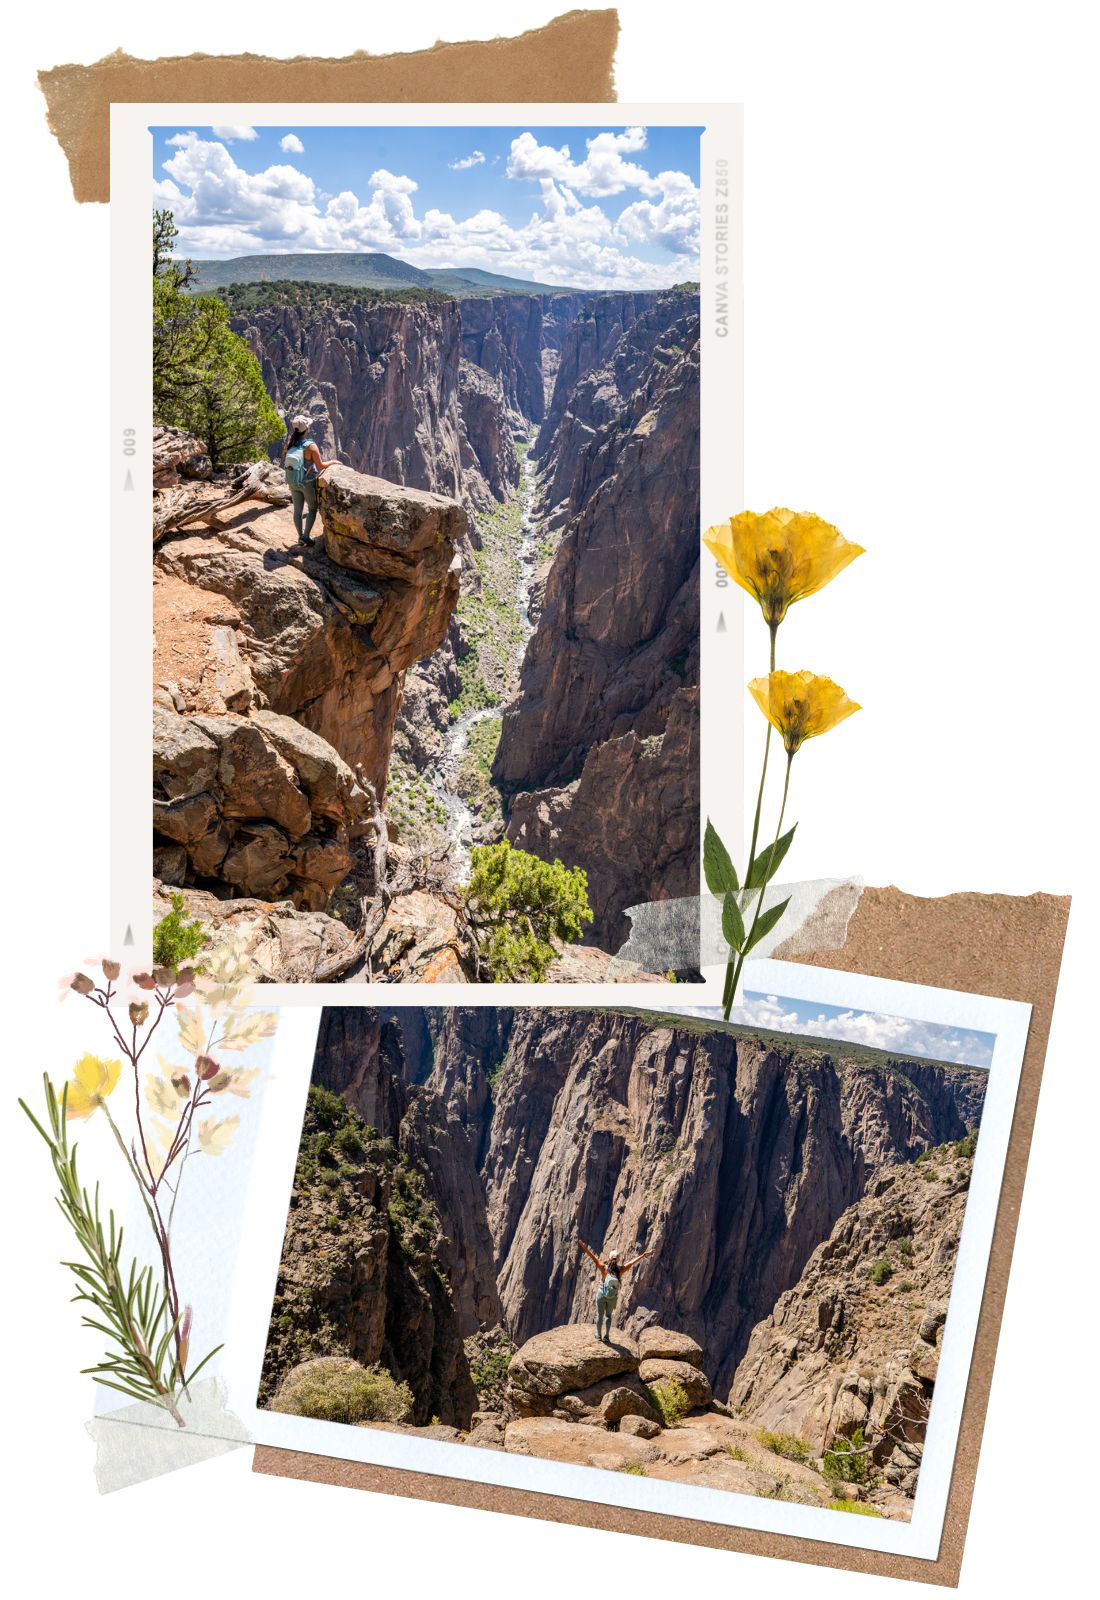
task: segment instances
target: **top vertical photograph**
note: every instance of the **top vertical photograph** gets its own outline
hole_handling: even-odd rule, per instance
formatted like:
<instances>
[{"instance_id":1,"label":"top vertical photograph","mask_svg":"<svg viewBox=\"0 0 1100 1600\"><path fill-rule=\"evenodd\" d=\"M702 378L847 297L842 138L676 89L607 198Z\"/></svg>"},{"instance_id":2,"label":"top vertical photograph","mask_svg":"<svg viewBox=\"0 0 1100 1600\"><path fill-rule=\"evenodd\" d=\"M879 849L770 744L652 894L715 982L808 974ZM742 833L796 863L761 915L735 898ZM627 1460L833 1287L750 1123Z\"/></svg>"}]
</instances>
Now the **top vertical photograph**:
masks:
<instances>
[{"instance_id":1,"label":"top vertical photograph","mask_svg":"<svg viewBox=\"0 0 1100 1600\"><path fill-rule=\"evenodd\" d=\"M153 923L238 939L270 983L664 983L699 979L691 959L652 973L620 958L636 907L700 894L700 126L152 126L153 713Z\"/></svg>"}]
</instances>

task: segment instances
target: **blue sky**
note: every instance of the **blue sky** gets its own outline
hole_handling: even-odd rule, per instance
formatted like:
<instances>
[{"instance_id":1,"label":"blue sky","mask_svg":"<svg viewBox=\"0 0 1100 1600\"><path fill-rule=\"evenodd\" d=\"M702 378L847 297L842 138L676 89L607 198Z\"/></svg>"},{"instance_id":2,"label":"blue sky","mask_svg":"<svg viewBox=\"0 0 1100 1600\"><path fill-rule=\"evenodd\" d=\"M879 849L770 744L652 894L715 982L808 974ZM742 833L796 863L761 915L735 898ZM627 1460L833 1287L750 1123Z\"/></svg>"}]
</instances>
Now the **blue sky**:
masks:
<instances>
[{"instance_id":1,"label":"blue sky","mask_svg":"<svg viewBox=\"0 0 1100 1600\"><path fill-rule=\"evenodd\" d=\"M196 259L304 251L382 251L421 267L474 267L542 282L588 288L652 288L699 276L699 129L608 125L587 127L238 127L154 127L154 204L171 208L180 231L179 251Z\"/></svg>"},{"instance_id":2,"label":"blue sky","mask_svg":"<svg viewBox=\"0 0 1100 1600\"><path fill-rule=\"evenodd\" d=\"M857 1043L888 1051L983 1068L991 1066L995 1034L901 1017L746 991L743 1005L732 1010L731 1022L787 1033L797 1033Z\"/></svg>"}]
</instances>

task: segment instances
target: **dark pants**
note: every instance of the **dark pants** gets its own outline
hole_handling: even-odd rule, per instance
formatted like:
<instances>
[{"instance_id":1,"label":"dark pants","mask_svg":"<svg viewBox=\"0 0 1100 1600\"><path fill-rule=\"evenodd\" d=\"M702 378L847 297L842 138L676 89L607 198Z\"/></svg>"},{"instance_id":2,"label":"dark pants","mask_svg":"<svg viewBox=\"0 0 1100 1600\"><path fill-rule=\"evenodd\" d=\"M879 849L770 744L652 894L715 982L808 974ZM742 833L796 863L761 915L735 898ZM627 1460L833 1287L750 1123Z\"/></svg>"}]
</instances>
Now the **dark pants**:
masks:
<instances>
[{"instance_id":1,"label":"dark pants","mask_svg":"<svg viewBox=\"0 0 1100 1600\"><path fill-rule=\"evenodd\" d=\"M291 487L293 519L299 540L303 542L308 541L317 513L317 488L316 481L309 481L299 487Z\"/></svg>"}]
</instances>

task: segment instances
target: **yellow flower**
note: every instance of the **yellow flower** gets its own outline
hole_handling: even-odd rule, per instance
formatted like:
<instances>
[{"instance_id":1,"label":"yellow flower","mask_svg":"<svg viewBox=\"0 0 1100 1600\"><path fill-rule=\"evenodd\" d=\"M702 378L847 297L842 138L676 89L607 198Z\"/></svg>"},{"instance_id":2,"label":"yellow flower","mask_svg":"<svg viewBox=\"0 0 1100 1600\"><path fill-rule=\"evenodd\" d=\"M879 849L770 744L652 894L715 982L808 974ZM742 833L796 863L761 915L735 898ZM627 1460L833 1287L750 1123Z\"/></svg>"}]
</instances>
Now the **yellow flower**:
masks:
<instances>
[{"instance_id":1,"label":"yellow flower","mask_svg":"<svg viewBox=\"0 0 1100 1600\"><path fill-rule=\"evenodd\" d=\"M747 687L767 719L781 735L788 755L793 756L804 740L827 732L860 708L832 679L805 670L793 673L776 669L769 676L752 679Z\"/></svg>"},{"instance_id":2,"label":"yellow flower","mask_svg":"<svg viewBox=\"0 0 1100 1600\"><path fill-rule=\"evenodd\" d=\"M114 1089L118 1081L121 1070L121 1062L117 1060L105 1061L86 1053L75 1066L73 1078L67 1085L67 1094L65 1098L67 1119L81 1119L89 1117Z\"/></svg>"},{"instance_id":3,"label":"yellow flower","mask_svg":"<svg viewBox=\"0 0 1100 1600\"><path fill-rule=\"evenodd\" d=\"M733 580L759 602L766 622L773 628L782 622L789 605L820 590L862 552L864 548L847 540L837 529L816 515L777 508L762 514L745 512L705 531L704 542Z\"/></svg>"}]
</instances>

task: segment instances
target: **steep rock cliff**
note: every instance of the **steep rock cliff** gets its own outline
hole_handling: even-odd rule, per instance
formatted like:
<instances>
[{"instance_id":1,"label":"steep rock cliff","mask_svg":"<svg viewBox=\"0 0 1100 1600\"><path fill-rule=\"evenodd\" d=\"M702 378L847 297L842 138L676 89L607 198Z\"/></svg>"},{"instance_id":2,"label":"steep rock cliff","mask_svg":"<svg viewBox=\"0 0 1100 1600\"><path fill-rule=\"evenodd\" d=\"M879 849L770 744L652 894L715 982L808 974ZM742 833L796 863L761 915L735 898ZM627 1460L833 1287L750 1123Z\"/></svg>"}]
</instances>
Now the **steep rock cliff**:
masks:
<instances>
[{"instance_id":1,"label":"steep rock cliff","mask_svg":"<svg viewBox=\"0 0 1100 1600\"><path fill-rule=\"evenodd\" d=\"M860 1429L887 1481L909 1494L915 1491L973 1165L973 1139L930 1150L917 1163L881 1173L863 1197L842 1213L827 1239L814 1250L796 1284L780 1296L770 1314L755 1327L733 1380L729 1399L740 1415L772 1431L795 1433L817 1452Z\"/></svg>"},{"instance_id":2,"label":"steep rock cliff","mask_svg":"<svg viewBox=\"0 0 1100 1600\"><path fill-rule=\"evenodd\" d=\"M423 1070L424 1041L395 1011L337 1007L323 1011L313 1074L313 1083L340 1094L369 1125L393 1140L402 1155L422 1176L425 1191L441 1218L447 1245L446 1278L460 1333L464 1336L502 1321L491 1246L474 1155L464 1125L431 1090L418 1087L415 1080Z\"/></svg>"},{"instance_id":3,"label":"steep rock cliff","mask_svg":"<svg viewBox=\"0 0 1100 1600\"><path fill-rule=\"evenodd\" d=\"M462 498L459 368L461 315L456 301L413 303L374 301L298 307L288 291L288 302L241 313L230 319L234 330L246 339L260 362L267 390L285 416L299 410L313 416L316 438L324 456L338 454L356 470L400 484Z\"/></svg>"},{"instance_id":4,"label":"steep rock cliff","mask_svg":"<svg viewBox=\"0 0 1100 1600\"><path fill-rule=\"evenodd\" d=\"M345 1355L367 1366L379 1361L397 1380L408 1383L415 1398L411 1421L424 1425L434 1420L468 1427L476 1396L447 1283L452 1259L442 1220L426 1189L421 1166L336 1098L312 1090L306 1110L260 1388L260 1402L269 1401L288 1372L303 1360L320 1355Z\"/></svg>"},{"instance_id":5,"label":"steep rock cliff","mask_svg":"<svg viewBox=\"0 0 1100 1600\"><path fill-rule=\"evenodd\" d=\"M565 481L569 492L560 502L564 531L543 591L537 626L524 659L519 696L506 708L492 774L508 797L507 837L524 847L586 868L595 916L590 938L615 949L629 932L623 908L645 900L696 893L698 876L698 582L699 452L697 299L684 291L660 295L600 297L568 332L552 404L537 445L551 503Z\"/></svg>"},{"instance_id":6,"label":"steep rock cliff","mask_svg":"<svg viewBox=\"0 0 1100 1600\"><path fill-rule=\"evenodd\" d=\"M568 1008L510 1010L490 1007L427 1014L411 1034L391 1014L342 1008L325 1013L313 1080L336 1091L416 1164L448 1238L450 1291L463 1335L501 1322L516 1343L561 1324L590 1321L596 1284L577 1237L600 1249L649 1250L645 1263L625 1280L616 1325L635 1337L653 1324L676 1329L706 1349L708 1377L717 1394L726 1394L757 1326L808 1270L807 1263L852 1206L915 1180L913 1163L928 1149L965 1136L981 1117L984 1072L889 1057L855 1047L765 1035L684 1017ZM859 1239L861 1260L878 1235L867 1228Z\"/></svg>"},{"instance_id":7,"label":"steep rock cliff","mask_svg":"<svg viewBox=\"0 0 1100 1600\"><path fill-rule=\"evenodd\" d=\"M318 488L325 547L299 551L288 510L253 501L208 515L208 525L164 541L157 551L154 578L158 710L154 730L154 793L159 876L168 882L220 881L236 892L274 898L289 889L298 904L317 910L349 869L349 834L367 814L366 797L356 778L357 771L383 793L405 670L445 637L458 594L458 559L467 516L460 504L441 496L407 489L337 467L328 471Z\"/></svg>"}]
</instances>

